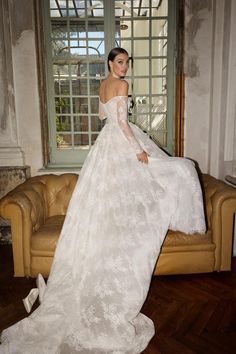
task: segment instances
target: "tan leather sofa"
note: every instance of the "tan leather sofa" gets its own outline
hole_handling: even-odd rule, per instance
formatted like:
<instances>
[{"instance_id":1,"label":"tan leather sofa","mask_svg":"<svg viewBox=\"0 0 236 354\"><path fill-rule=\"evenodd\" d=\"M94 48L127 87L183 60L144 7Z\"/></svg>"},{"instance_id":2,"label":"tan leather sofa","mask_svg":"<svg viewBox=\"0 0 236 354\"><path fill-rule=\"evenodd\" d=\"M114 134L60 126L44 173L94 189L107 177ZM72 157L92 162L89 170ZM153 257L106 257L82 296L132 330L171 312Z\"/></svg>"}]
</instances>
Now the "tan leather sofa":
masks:
<instances>
[{"instance_id":1,"label":"tan leather sofa","mask_svg":"<svg viewBox=\"0 0 236 354\"><path fill-rule=\"evenodd\" d=\"M55 175L44 175L31 178L6 195L0 202L0 216L11 221L14 265L14 276L19 277L28 276L35 277L40 271L46 278L49 273L55 249L71 195L78 177L76 174L65 173L59 176ZM230 270L231 266L234 214L236 210L236 189L208 175L202 175L202 180L207 220L207 234L188 235L178 232L169 231L164 242L155 270L154 274L170 274L195 273Z\"/></svg>"}]
</instances>

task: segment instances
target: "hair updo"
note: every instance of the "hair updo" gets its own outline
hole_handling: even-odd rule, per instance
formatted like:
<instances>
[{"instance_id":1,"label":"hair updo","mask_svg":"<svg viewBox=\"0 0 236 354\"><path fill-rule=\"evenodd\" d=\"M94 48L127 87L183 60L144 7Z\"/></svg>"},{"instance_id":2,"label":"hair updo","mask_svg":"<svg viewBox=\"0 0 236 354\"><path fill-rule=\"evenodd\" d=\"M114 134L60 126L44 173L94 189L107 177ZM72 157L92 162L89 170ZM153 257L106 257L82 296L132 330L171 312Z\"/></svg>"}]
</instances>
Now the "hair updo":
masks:
<instances>
[{"instance_id":1,"label":"hair updo","mask_svg":"<svg viewBox=\"0 0 236 354\"><path fill-rule=\"evenodd\" d=\"M123 48L119 47L116 47L114 48L109 52L107 62L109 72L111 71L110 68L109 61L112 61L113 62L115 58L118 54L127 54L125 55L129 56L128 52Z\"/></svg>"}]
</instances>

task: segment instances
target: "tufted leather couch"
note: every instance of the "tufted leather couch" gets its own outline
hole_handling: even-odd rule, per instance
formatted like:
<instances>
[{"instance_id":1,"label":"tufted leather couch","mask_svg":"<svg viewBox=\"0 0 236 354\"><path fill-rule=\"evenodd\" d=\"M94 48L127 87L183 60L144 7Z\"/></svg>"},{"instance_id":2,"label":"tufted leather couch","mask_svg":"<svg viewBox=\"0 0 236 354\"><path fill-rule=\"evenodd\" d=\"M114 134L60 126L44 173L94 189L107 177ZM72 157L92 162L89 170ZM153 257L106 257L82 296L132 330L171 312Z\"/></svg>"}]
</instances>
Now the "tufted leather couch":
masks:
<instances>
[{"instance_id":1,"label":"tufted leather couch","mask_svg":"<svg viewBox=\"0 0 236 354\"><path fill-rule=\"evenodd\" d=\"M0 216L11 221L14 265L14 273L16 277L30 276L35 277L40 271L46 278L49 273L56 245L70 198L78 177L76 174L65 173L61 175L45 175L32 177L9 193L0 201ZM196 273L229 270L231 269L232 246L234 215L236 211L236 189L208 175L202 175L202 181L207 221L207 230L206 234L187 235L180 232L174 232L169 230L164 243L155 269L154 274L169 274Z\"/></svg>"}]
</instances>

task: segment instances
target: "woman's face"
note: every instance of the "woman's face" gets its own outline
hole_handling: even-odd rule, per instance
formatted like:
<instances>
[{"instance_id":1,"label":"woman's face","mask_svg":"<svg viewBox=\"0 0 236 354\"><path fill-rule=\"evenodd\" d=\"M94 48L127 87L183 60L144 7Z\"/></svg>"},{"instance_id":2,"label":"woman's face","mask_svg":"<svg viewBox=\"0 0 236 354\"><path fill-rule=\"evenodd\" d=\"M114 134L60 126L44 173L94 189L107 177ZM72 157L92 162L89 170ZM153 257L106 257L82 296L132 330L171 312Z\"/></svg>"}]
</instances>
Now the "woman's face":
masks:
<instances>
[{"instance_id":1,"label":"woman's face","mask_svg":"<svg viewBox=\"0 0 236 354\"><path fill-rule=\"evenodd\" d=\"M126 74L128 70L129 66L129 58L127 54L121 53L115 57L113 61L109 61L111 72L115 77L124 77Z\"/></svg>"}]
</instances>

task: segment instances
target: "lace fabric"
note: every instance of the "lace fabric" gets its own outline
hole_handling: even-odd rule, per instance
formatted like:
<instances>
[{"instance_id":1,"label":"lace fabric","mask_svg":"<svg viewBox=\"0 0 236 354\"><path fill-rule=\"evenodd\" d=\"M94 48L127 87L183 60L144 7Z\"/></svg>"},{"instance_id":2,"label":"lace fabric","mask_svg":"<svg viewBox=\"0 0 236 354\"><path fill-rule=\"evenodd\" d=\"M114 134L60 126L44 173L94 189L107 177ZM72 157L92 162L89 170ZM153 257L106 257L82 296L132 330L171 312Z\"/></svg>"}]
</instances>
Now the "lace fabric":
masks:
<instances>
[{"instance_id":1,"label":"lace fabric","mask_svg":"<svg viewBox=\"0 0 236 354\"><path fill-rule=\"evenodd\" d=\"M139 312L147 295L154 266L168 228L188 233L205 232L205 222L203 210L201 189L195 167L191 161L181 158L170 158L160 149L136 126L127 122L127 97L117 96L101 106L100 117L107 117L106 123L89 154L85 162L70 202L65 220L57 246L51 271L41 305L28 317L5 330L2 335L3 343L0 347L0 354L23 354L135 354L141 353L147 346L154 333L154 326L151 320ZM136 159L136 152L144 149L150 156L148 165L142 164Z\"/></svg>"},{"instance_id":2,"label":"lace fabric","mask_svg":"<svg viewBox=\"0 0 236 354\"><path fill-rule=\"evenodd\" d=\"M134 135L132 130L129 125L128 120L127 108L128 102L128 97L121 97L123 96L117 98L117 118L118 124L120 127L122 131L132 146L136 154L141 153L143 150Z\"/></svg>"}]
</instances>

